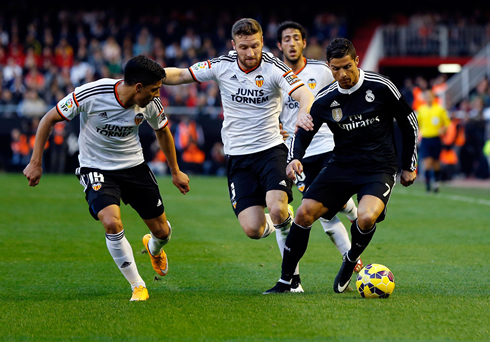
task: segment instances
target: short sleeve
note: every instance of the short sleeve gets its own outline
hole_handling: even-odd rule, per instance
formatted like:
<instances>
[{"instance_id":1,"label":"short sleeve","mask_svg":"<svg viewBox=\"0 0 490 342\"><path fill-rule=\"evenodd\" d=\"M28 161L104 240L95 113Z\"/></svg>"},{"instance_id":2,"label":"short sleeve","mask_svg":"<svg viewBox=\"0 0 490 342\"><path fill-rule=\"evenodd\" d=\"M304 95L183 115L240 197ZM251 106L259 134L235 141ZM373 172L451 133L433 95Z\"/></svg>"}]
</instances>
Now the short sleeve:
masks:
<instances>
[{"instance_id":1,"label":"short sleeve","mask_svg":"<svg viewBox=\"0 0 490 342\"><path fill-rule=\"evenodd\" d=\"M160 130L164 128L168 125L168 119L164 112L164 108L159 97L157 97L147 106L146 119L149 125L155 130Z\"/></svg>"}]
</instances>

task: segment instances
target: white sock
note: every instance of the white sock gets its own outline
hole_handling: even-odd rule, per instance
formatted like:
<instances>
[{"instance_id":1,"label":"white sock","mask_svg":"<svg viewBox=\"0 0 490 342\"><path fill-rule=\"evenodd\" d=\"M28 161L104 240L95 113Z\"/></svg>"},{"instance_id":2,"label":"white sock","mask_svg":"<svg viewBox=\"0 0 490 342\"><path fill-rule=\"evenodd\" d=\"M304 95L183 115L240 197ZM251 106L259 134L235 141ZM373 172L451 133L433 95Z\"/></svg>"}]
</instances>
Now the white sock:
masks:
<instances>
[{"instance_id":1,"label":"white sock","mask_svg":"<svg viewBox=\"0 0 490 342\"><path fill-rule=\"evenodd\" d=\"M263 234L261 238L264 238L268 236L275 231L275 228L273 223L268 213L265 214L266 220L266 226L264 230Z\"/></svg>"},{"instance_id":2,"label":"white sock","mask_svg":"<svg viewBox=\"0 0 490 342\"><path fill-rule=\"evenodd\" d=\"M161 239L156 237L150 232L151 236L152 236L150 240L149 239L148 247L152 255L155 256L159 255L161 250L163 246L167 244L171 238L172 231L170 223L167 220L167 223L169 227L169 234L167 238L165 239Z\"/></svg>"},{"instance_id":3,"label":"white sock","mask_svg":"<svg viewBox=\"0 0 490 342\"><path fill-rule=\"evenodd\" d=\"M351 249L351 243L346 229L342 222L337 218L339 217L335 216L330 220L321 217L320 220L322 226L324 230L339 251L342 256Z\"/></svg>"},{"instance_id":4,"label":"white sock","mask_svg":"<svg viewBox=\"0 0 490 342\"><path fill-rule=\"evenodd\" d=\"M131 285L132 289L141 285L145 287L147 286L139 274L136 265L132 249L124 234L124 229L120 233L116 234L106 234L106 242L108 249L116 264L122 273Z\"/></svg>"},{"instance_id":5,"label":"white sock","mask_svg":"<svg viewBox=\"0 0 490 342\"><path fill-rule=\"evenodd\" d=\"M351 197L346 204L346 205L345 209L341 210L342 213L346 214L347 218L352 222L356 220L357 218L357 208L353 199Z\"/></svg>"},{"instance_id":6,"label":"white sock","mask_svg":"<svg viewBox=\"0 0 490 342\"><path fill-rule=\"evenodd\" d=\"M281 255L281 257L283 257L285 245L286 245L286 240L290 230L290 228L293 222L293 218L290 214L287 219L282 223L277 225L274 225L276 233L276 239ZM299 274L299 265L297 265L294 274L295 275Z\"/></svg>"}]
</instances>

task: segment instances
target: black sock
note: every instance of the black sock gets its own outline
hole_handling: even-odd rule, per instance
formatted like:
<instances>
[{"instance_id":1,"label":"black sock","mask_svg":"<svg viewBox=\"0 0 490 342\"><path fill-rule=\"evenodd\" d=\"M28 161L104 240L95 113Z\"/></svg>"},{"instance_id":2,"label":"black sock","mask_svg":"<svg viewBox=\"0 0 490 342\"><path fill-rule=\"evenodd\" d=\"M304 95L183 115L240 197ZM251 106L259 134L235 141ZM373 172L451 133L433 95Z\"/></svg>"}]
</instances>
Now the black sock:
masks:
<instances>
[{"instance_id":1,"label":"black sock","mask_svg":"<svg viewBox=\"0 0 490 342\"><path fill-rule=\"evenodd\" d=\"M366 232L362 231L358 226L357 219L352 223L351 227L352 245L351 249L348 253L348 259L353 262L359 257L368 245L372 238L375 232L376 228L376 223L372 229Z\"/></svg>"},{"instance_id":2,"label":"black sock","mask_svg":"<svg viewBox=\"0 0 490 342\"><path fill-rule=\"evenodd\" d=\"M431 170L426 170L425 173L425 178L426 190L429 191L430 191L431 187L430 182L431 184Z\"/></svg>"},{"instance_id":3,"label":"black sock","mask_svg":"<svg viewBox=\"0 0 490 342\"><path fill-rule=\"evenodd\" d=\"M434 171L434 174L435 182L439 182L441 179L441 172L440 170L438 171Z\"/></svg>"},{"instance_id":4,"label":"black sock","mask_svg":"<svg viewBox=\"0 0 490 342\"><path fill-rule=\"evenodd\" d=\"M281 279L287 282L290 282L292 278L297 265L299 261L304 254L307 248L311 227L304 228L300 226L293 222L286 240L286 245L284 251L282 266Z\"/></svg>"}]
</instances>

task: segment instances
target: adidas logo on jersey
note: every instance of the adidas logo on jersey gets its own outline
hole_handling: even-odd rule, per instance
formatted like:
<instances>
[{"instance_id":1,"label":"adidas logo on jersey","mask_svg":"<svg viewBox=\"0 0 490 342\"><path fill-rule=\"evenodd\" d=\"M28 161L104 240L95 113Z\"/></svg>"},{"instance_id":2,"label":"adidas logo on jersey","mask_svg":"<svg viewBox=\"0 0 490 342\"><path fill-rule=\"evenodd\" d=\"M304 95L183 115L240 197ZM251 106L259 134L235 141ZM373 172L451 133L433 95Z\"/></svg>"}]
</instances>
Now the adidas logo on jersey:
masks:
<instances>
[{"instance_id":1,"label":"adidas logo on jersey","mask_svg":"<svg viewBox=\"0 0 490 342\"><path fill-rule=\"evenodd\" d=\"M162 204L162 202L160 198L157 203L157 207L161 206Z\"/></svg>"},{"instance_id":2,"label":"adidas logo on jersey","mask_svg":"<svg viewBox=\"0 0 490 342\"><path fill-rule=\"evenodd\" d=\"M106 118L107 120L108 117L106 112L102 112L104 113L100 113L99 116L103 118Z\"/></svg>"},{"instance_id":3,"label":"adidas logo on jersey","mask_svg":"<svg viewBox=\"0 0 490 342\"><path fill-rule=\"evenodd\" d=\"M238 79L236 75L237 74L234 75L229 79L232 80L238 81Z\"/></svg>"},{"instance_id":4,"label":"adidas logo on jersey","mask_svg":"<svg viewBox=\"0 0 490 342\"><path fill-rule=\"evenodd\" d=\"M340 104L335 100L331 103L330 107L340 106Z\"/></svg>"},{"instance_id":5,"label":"adidas logo on jersey","mask_svg":"<svg viewBox=\"0 0 490 342\"><path fill-rule=\"evenodd\" d=\"M285 180L281 180L283 181L279 182L279 185L281 185L285 187L287 187L286 181Z\"/></svg>"}]
</instances>

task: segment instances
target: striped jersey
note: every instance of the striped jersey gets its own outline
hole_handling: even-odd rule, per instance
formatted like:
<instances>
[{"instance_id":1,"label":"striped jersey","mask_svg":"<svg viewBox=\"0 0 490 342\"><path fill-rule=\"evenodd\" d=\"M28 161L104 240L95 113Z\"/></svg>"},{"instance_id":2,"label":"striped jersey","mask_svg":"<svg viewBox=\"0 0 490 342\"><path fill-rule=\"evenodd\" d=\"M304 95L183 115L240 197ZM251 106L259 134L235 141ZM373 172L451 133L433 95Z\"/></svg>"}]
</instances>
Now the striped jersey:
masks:
<instances>
[{"instance_id":1,"label":"striped jersey","mask_svg":"<svg viewBox=\"0 0 490 342\"><path fill-rule=\"evenodd\" d=\"M263 52L261 61L255 68L245 71L239 65L236 51L232 51L227 55L222 56L206 61L197 63L189 68L193 78L199 83L212 80L216 81L219 85L223 108L224 118L221 134L224 147L224 153L228 155L244 155L259 152L284 143L279 128L279 115L281 111L282 97L282 90L289 94L298 88L304 85L301 79L293 73L291 69L281 60L269 53Z\"/></svg>"},{"instance_id":2,"label":"striped jersey","mask_svg":"<svg viewBox=\"0 0 490 342\"><path fill-rule=\"evenodd\" d=\"M77 87L74 91L58 102L56 109L61 116L68 121L72 120L76 115L80 115L79 156L80 167L97 168L103 170L118 170L125 169L144 163L143 153L138 134L139 127L145 119L155 131L165 128L168 123L160 98L157 97L144 108L134 105L126 108L121 102L117 94L117 88L123 81L106 78Z\"/></svg>"},{"instance_id":3,"label":"striped jersey","mask_svg":"<svg viewBox=\"0 0 490 342\"><path fill-rule=\"evenodd\" d=\"M334 81L333 75L325 62L311 59L305 59L305 66L296 73L303 81L315 97L319 91ZM294 143L294 134L297 126L295 126L299 109L299 103L285 92L283 92L283 107L280 115L280 119L283 125L283 129L290 133L286 142L291 154ZM334 146L333 136L327 124L323 124L306 150L304 158L325 153L333 150Z\"/></svg>"},{"instance_id":4,"label":"striped jersey","mask_svg":"<svg viewBox=\"0 0 490 342\"><path fill-rule=\"evenodd\" d=\"M403 170L415 171L417 162L417 147L418 125L416 115L394 84L384 76L373 72L360 70L360 77L356 85L349 89L342 89L337 82L321 90L318 94L311 108L311 115L313 119L314 127L313 131L306 131L300 127L296 136L292 158L301 160L309 143L320 126L326 122L334 135L335 145L330 163L335 163L344 167L354 168L364 172L383 172L394 174L398 171L398 165L394 137L394 118L401 132L403 145L401 158Z\"/></svg>"}]
</instances>

